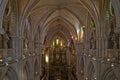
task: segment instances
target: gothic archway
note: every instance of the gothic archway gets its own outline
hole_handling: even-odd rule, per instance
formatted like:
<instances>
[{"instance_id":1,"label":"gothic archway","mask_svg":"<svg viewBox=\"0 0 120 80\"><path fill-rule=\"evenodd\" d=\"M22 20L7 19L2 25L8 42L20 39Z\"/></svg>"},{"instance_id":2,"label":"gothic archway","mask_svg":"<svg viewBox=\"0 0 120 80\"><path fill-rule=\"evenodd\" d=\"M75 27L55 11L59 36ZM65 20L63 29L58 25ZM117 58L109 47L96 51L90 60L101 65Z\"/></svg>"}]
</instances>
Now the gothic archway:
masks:
<instances>
[{"instance_id":1,"label":"gothic archway","mask_svg":"<svg viewBox=\"0 0 120 80\"><path fill-rule=\"evenodd\" d=\"M115 74L113 70L110 68L109 68L106 70L105 71L102 76L102 80L118 80L118 79Z\"/></svg>"},{"instance_id":2,"label":"gothic archway","mask_svg":"<svg viewBox=\"0 0 120 80\"><path fill-rule=\"evenodd\" d=\"M17 74L14 69L10 67L9 69L8 67L8 70L4 76L2 80L18 80L18 78Z\"/></svg>"},{"instance_id":3,"label":"gothic archway","mask_svg":"<svg viewBox=\"0 0 120 80\"><path fill-rule=\"evenodd\" d=\"M96 80L96 74L94 65L91 61L88 66L88 80L94 80L95 79Z\"/></svg>"},{"instance_id":4,"label":"gothic archway","mask_svg":"<svg viewBox=\"0 0 120 80\"><path fill-rule=\"evenodd\" d=\"M115 11L113 7L111 0L109 3L109 6L106 12L107 12L106 15L106 17L105 17L108 22L109 22L109 26L107 30L108 34L108 49L119 49L119 34L117 34L115 30L116 28L116 16L114 11Z\"/></svg>"}]
</instances>

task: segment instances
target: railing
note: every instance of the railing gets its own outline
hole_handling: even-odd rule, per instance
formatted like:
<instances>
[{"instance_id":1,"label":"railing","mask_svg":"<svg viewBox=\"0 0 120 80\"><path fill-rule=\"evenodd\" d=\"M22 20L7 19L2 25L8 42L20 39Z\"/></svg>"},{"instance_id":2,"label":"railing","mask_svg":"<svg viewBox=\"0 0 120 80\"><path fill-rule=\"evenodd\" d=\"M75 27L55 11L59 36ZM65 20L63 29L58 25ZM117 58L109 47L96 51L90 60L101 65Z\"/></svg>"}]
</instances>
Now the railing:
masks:
<instances>
[{"instance_id":1,"label":"railing","mask_svg":"<svg viewBox=\"0 0 120 80\"><path fill-rule=\"evenodd\" d=\"M120 63L120 49L106 49L106 51L102 59L106 61L116 63ZM89 52L90 53L85 55L87 55L93 59L94 60L96 60L97 55L96 50L91 49Z\"/></svg>"},{"instance_id":2,"label":"railing","mask_svg":"<svg viewBox=\"0 0 120 80\"><path fill-rule=\"evenodd\" d=\"M15 54L14 50L15 51L14 49L0 49L0 59L7 57L11 57L15 59L17 59L21 56ZM35 55L35 53L33 54L34 53L30 54L30 50L28 50L24 49L23 52L24 55L27 56L31 56Z\"/></svg>"},{"instance_id":3,"label":"railing","mask_svg":"<svg viewBox=\"0 0 120 80\"><path fill-rule=\"evenodd\" d=\"M120 63L120 49L107 49L105 55L105 57L103 58L107 59L107 61L115 62L116 63Z\"/></svg>"},{"instance_id":4,"label":"railing","mask_svg":"<svg viewBox=\"0 0 120 80\"><path fill-rule=\"evenodd\" d=\"M16 63L16 57L15 56L14 49L0 49L0 67L7 66L10 64L14 63L15 61Z\"/></svg>"},{"instance_id":5,"label":"railing","mask_svg":"<svg viewBox=\"0 0 120 80\"><path fill-rule=\"evenodd\" d=\"M15 58L14 49L0 49L0 58L4 58L5 56L3 55L6 55L6 57L11 57Z\"/></svg>"}]
</instances>

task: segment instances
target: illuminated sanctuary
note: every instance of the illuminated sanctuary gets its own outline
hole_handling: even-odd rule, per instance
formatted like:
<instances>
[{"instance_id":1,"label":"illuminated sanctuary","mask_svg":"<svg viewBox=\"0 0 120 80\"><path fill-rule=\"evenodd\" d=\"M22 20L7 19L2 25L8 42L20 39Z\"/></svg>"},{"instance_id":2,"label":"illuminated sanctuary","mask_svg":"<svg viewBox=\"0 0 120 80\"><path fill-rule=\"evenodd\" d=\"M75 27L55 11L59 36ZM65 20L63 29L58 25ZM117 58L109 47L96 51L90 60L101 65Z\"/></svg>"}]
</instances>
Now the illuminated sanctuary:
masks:
<instances>
[{"instance_id":1,"label":"illuminated sanctuary","mask_svg":"<svg viewBox=\"0 0 120 80\"><path fill-rule=\"evenodd\" d=\"M0 0L0 80L120 80L120 0Z\"/></svg>"}]
</instances>

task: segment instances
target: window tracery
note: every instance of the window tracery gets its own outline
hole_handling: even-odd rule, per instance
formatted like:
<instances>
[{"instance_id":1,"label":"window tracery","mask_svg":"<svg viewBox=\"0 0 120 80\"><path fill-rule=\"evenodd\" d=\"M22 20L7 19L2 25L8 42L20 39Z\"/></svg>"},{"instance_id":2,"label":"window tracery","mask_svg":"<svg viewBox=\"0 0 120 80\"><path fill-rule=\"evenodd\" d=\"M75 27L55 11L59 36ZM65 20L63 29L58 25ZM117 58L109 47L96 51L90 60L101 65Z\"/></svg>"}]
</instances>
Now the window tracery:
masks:
<instances>
[{"instance_id":1,"label":"window tracery","mask_svg":"<svg viewBox=\"0 0 120 80\"><path fill-rule=\"evenodd\" d=\"M108 26L110 27L108 33L108 49L119 49L119 34L116 34L114 31L114 30L116 27L116 22L115 18L114 9L110 1L109 5L109 9L108 7L109 12L108 13L110 18L108 19L110 19L109 22L110 25Z\"/></svg>"},{"instance_id":2,"label":"window tracery","mask_svg":"<svg viewBox=\"0 0 120 80\"><path fill-rule=\"evenodd\" d=\"M90 22L90 49L96 49L96 30L95 23L93 19L91 19Z\"/></svg>"}]
</instances>

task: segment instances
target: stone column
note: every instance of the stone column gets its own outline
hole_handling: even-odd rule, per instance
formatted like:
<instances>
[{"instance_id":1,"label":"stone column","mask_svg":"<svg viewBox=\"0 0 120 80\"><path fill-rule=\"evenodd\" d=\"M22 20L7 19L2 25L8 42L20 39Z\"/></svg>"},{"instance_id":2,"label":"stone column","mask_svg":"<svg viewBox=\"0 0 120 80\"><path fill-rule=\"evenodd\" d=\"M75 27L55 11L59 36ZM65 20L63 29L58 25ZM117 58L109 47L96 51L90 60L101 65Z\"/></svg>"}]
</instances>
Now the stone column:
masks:
<instances>
[{"instance_id":1,"label":"stone column","mask_svg":"<svg viewBox=\"0 0 120 80\"><path fill-rule=\"evenodd\" d=\"M69 67L71 65L71 61L70 57L72 57L70 55L71 51L70 53L70 49L71 48L67 47L67 52L66 50L67 58L67 62Z\"/></svg>"},{"instance_id":2,"label":"stone column","mask_svg":"<svg viewBox=\"0 0 120 80\"><path fill-rule=\"evenodd\" d=\"M69 45L67 48L66 55L67 53L67 57L68 69L68 76L69 80L71 80L71 75L72 77L71 72L72 72L71 69L71 53L70 49L71 49Z\"/></svg>"},{"instance_id":3,"label":"stone column","mask_svg":"<svg viewBox=\"0 0 120 80\"><path fill-rule=\"evenodd\" d=\"M74 43L77 45L75 46L76 52L76 76L78 80L80 80L79 69L79 62L80 64L79 60L80 62L79 58L79 54L82 54L80 53L81 49L81 46L79 42Z\"/></svg>"},{"instance_id":4,"label":"stone column","mask_svg":"<svg viewBox=\"0 0 120 80\"><path fill-rule=\"evenodd\" d=\"M72 80L72 67L70 65L68 68L68 80Z\"/></svg>"},{"instance_id":5,"label":"stone column","mask_svg":"<svg viewBox=\"0 0 120 80\"><path fill-rule=\"evenodd\" d=\"M8 56L8 47L9 33L8 34L9 30L8 28L10 27L9 25L10 23L9 22L10 16L9 18L10 15L6 13L7 14L5 14L1 17L3 17L2 23L4 23L2 25L4 29L5 30L1 29L3 30L2 35L3 33L3 46L4 50L3 57L6 59Z\"/></svg>"},{"instance_id":6,"label":"stone column","mask_svg":"<svg viewBox=\"0 0 120 80\"><path fill-rule=\"evenodd\" d=\"M19 41L19 37L18 33L19 35L18 25L17 16L16 12L12 10L11 12L10 19L10 31L11 43L12 43L11 46L12 44L13 53L16 59L17 57L18 59L18 54L19 56L18 52L19 48L18 47L19 43L18 39ZM12 9L14 9L13 7Z\"/></svg>"},{"instance_id":7,"label":"stone column","mask_svg":"<svg viewBox=\"0 0 120 80\"><path fill-rule=\"evenodd\" d=\"M86 27L85 30L85 38L84 45L85 43L84 52L85 55L89 53L89 48L90 44L89 39L89 34L88 36L89 32L88 27ZM87 22L87 26L90 26L88 24Z\"/></svg>"},{"instance_id":8,"label":"stone column","mask_svg":"<svg viewBox=\"0 0 120 80\"><path fill-rule=\"evenodd\" d=\"M18 61L19 67L19 80L23 80L23 39L21 35L19 37L18 43L19 41L18 48L19 48L18 52L18 56L19 62Z\"/></svg>"},{"instance_id":9,"label":"stone column","mask_svg":"<svg viewBox=\"0 0 120 80\"><path fill-rule=\"evenodd\" d=\"M6 59L8 56L8 44L7 43L9 39L8 35L6 33L3 35L4 37L3 36L4 40L4 48L3 57Z\"/></svg>"},{"instance_id":10,"label":"stone column","mask_svg":"<svg viewBox=\"0 0 120 80\"><path fill-rule=\"evenodd\" d=\"M48 63L47 61L45 61L47 73L47 78L46 76L47 80L49 80L49 49L48 49L45 56L45 59L47 55L48 59Z\"/></svg>"},{"instance_id":11,"label":"stone column","mask_svg":"<svg viewBox=\"0 0 120 80\"><path fill-rule=\"evenodd\" d=\"M11 36L12 46L14 57L14 59L15 57L17 61L18 59L18 44L19 42L18 41L19 37L17 36Z\"/></svg>"},{"instance_id":12,"label":"stone column","mask_svg":"<svg viewBox=\"0 0 120 80\"><path fill-rule=\"evenodd\" d=\"M114 8L114 10L116 18L116 26L115 33L120 33L120 16L119 18L120 12L120 1L118 0L113 0L111 1Z\"/></svg>"},{"instance_id":13,"label":"stone column","mask_svg":"<svg viewBox=\"0 0 120 80\"><path fill-rule=\"evenodd\" d=\"M5 10L6 5L8 1L9 0L0 0L0 34L4 34L4 30L2 25L4 12Z\"/></svg>"},{"instance_id":14,"label":"stone column","mask_svg":"<svg viewBox=\"0 0 120 80\"><path fill-rule=\"evenodd\" d=\"M107 26L107 23L104 18L104 13L103 16L102 14L100 18L99 16L99 24L98 29L99 27L98 37L97 38L99 39L97 39L99 43L98 44L98 48L97 49L98 53L97 58L97 71L98 69L97 74L97 80L101 80L101 75L102 71L101 60L103 60L105 58L106 50L107 44L106 46L107 42L106 44L107 40L106 35L106 31L105 27ZM105 24L105 22L106 22L106 23Z\"/></svg>"},{"instance_id":15,"label":"stone column","mask_svg":"<svg viewBox=\"0 0 120 80\"><path fill-rule=\"evenodd\" d=\"M101 32L102 31L101 26L102 25L101 22L102 20L100 16L99 18L98 22L99 21L97 26L96 24L96 68L97 66L96 71L97 69L96 73L95 71L97 80L100 80L100 73L101 75L100 69L101 65L100 64L100 60L99 60L102 56L102 45Z\"/></svg>"},{"instance_id":16,"label":"stone column","mask_svg":"<svg viewBox=\"0 0 120 80\"><path fill-rule=\"evenodd\" d=\"M42 57L42 43L38 42L36 42L35 46L36 44L36 49L37 51L36 52L39 57L39 64L37 64L41 67L38 69L39 78L40 80L40 76L42 71L42 61L41 63L42 59L41 61Z\"/></svg>"}]
</instances>

